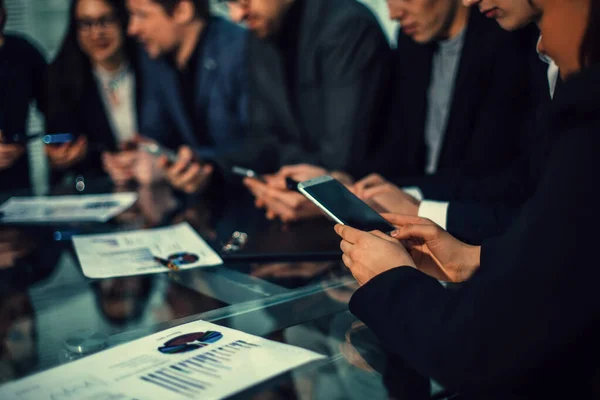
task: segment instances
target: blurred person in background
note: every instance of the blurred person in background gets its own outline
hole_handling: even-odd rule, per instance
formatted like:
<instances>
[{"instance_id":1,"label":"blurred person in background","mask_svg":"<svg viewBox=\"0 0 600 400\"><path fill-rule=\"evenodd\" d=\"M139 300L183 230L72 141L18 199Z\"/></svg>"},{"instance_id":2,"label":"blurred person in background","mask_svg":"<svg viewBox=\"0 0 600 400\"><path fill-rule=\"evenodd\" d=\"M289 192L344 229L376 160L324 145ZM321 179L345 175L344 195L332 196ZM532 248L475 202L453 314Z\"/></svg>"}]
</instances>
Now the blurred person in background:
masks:
<instances>
[{"instance_id":1,"label":"blurred person in background","mask_svg":"<svg viewBox=\"0 0 600 400\"><path fill-rule=\"evenodd\" d=\"M503 31L496 23L477 12L472 12L457 0L417 0L410 2L399 0L388 0L388 6L391 18L401 24L395 52L392 108L389 130L394 138L379 153L380 162L388 164L389 174L394 177L404 176L405 186L431 182L459 181L467 177L481 177L496 173L526 151L520 142L527 110L535 106L529 83L532 75L526 66L534 50L529 44L538 39L538 31L533 25L513 34ZM267 185L254 185L258 205L266 207L268 216L289 220L321 215L318 209L300 194L285 189L285 177L301 181L332 172L317 165L301 164L283 167ZM406 195L407 210L412 205L412 212L433 218L443 206L433 203L424 203L420 210L418 200ZM382 208L388 210L391 202L384 198L370 196ZM385 181L378 173L359 184L360 188L376 180ZM353 180L345 176L342 182L349 184Z\"/></svg>"},{"instance_id":2,"label":"blurred person in background","mask_svg":"<svg viewBox=\"0 0 600 400\"><path fill-rule=\"evenodd\" d=\"M122 0L75 0L71 3L67 32L57 56L49 68L49 107L46 125L49 133L70 133L74 136L72 142L46 145L46 150L52 170L60 173L69 170L88 176L97 176L107 172L116 184L124 184L136 180L146 184L159 178L159 174L152 157L136 149L135 142L139 126L141 94L143 87L136 48L126 35L128 16Z\"/></svg>"},{"instance_id":3,"label":"blurred person in background","mask_svg":"<svg viewBox=\"0 0 600 400\"><path fill-rule=\"evenodd\" d=\"M0 0L0 190L4 191L19 188L25 188L30 186L29 166L26 140L28 116L31 102L35 100L38 108L43 111L45 106L45 78L46 61L39 51L25 38L13 35L4 34L4 29L8 16L3 0Z\"/></svg>"},{"instance_id":4,"label":"blurred person in background","mask_svg":"<svg viewBox=\"0 0 600 400\"><path fill-rule=\"evenodd\" d=\"M230 170L229 158L247 153L252 144L247 142L247 113L248 101L247 78L247 34L244 29L210 14L208 0L126 0L131 18L127 32L142 44L146 52L144 66L145 82L141 129L142 134L172 149L178 149L176 160L160 159L159 163L171 185L175 188L187 193L200 193L210 185L219 185Z\"/></svg>"},{"instance_id":5,"label":"blurred person in background","mask_svg":"<svg viewBox=\"0 0 600 400\"><path fill-rule=\"evenodd\" d=\"M252 99L250 105L250 128L254 134L267 135L275 145L275 151L262 161L271 172L285 165L300 163L310 163L326 169L352 172L367 169L380 156L376 150L382 145L391 72L391 51L387 40L376 18L367 7L353 0L240 0L227 2L231 17L237 22L244 22L252 33L249 48L250 82ZM256 180L246 182L254 192L259 191L265 186Z\"/></svg>"}]
</instances>

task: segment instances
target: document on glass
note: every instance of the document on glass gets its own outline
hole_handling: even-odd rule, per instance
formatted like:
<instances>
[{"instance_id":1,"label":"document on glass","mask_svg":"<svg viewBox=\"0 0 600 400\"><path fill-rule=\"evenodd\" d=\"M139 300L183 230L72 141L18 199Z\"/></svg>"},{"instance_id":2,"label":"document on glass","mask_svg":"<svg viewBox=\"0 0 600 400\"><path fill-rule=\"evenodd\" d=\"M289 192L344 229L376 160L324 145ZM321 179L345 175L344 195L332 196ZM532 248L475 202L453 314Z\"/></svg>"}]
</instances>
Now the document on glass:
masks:
<instances>
[{"instance_id":1,"label":"document on glass","mask_svg":"<svg viewBox=\"0 0 600 400\"><path fill-rule=\"evenodd\" d=\"M222 259L195 231L186 221L173 226L108 234L74 235L73 240L74 248L82 268L84 275L90 278L105 278L167 272L171 270L184 270L199 267L217 266L223 264Z\"/></svg>"},{"instance_id":2,"label":"document on glass","mask_svg":"<svg viewBox=\"0 0 600 400\"><path fill-rule=\"evenodd\" d=\"M196 321L128 343L0 387L0 399L43 400L66 399L91 400L106 399L117 400L150 399L218 399L230 396L280 374L310 362L325 358L320 354L285 344L275 342L203 321Z\"/></svg>"},{"instance_id":3,"label":"document on glass","mask_svg":"<svg viewBox=\"0 0 600 400\"><path fill-rule=\"evenodd\" d=\"M137 193L128 192L125 193L90 195L48 196L24 197L12 197L0 207L0 223L72 222L105 222L129 208L134 204L138 197Z\"/></svg>"}]
</instances>

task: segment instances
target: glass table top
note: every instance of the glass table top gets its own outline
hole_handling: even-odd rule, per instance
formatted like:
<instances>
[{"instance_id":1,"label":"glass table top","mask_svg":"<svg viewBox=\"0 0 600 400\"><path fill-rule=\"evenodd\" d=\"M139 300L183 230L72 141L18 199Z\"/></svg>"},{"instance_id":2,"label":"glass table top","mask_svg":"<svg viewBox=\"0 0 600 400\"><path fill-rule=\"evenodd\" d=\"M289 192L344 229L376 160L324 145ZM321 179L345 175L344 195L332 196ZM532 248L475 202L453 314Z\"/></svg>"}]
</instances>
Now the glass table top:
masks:
<instances>
[{"instance_id":1,"label":"glass table top","mask_svg":"<svg viewBox=\"0 0 600 400\"><path fill-rule=\"evenodd\" d=\"M328 356L326 361L306 366L240 394L235 398L358 398L362 392L358 388L344 387L360 379L371 398L386 397L380 373L349 344L351 332L365 329L347 310L347 304L358 284L339 260L339 244L330 221L323 219L288 225L266 220L261 211L254 208L252 200L243 188L231 188L216 196L193 198L177 195L165 186L135 188L140 198L133 207L107 223L50 224L36 225L0 225L0 338L3 350L0 357L0 385L167 328L200 319L268 338L313 350ZM171 225L185 220L219 253L234 231L248 233L248 244L239 253L224 255L225 265L185 271L97 280L88 279L83 274L70 240L73 234L114 232ZM66 341L82 330L100 335L102 344L98 347L72 349ZM85 193L108 193L117 191L105 181L87 183ZM367 349L378 348L373 337L361 345ZM52 194L70 194L70 188L59 187L52 190ZM0 199L1 203L13 194L6 193ZM356 373L364 378L351 377Z\"/></svg>"}]
</instances>

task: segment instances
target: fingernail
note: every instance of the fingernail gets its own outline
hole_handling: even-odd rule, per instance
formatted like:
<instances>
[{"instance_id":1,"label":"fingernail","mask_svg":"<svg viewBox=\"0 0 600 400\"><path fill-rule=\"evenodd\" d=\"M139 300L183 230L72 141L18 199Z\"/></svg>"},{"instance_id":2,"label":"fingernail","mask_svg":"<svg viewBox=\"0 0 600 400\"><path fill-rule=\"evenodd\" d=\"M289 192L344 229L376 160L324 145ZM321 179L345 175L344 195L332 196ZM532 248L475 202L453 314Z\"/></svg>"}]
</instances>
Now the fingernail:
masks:
<instances>
[{"instance_id":1,"label":"fingernail","mask_svg":"<svg viewBox=\"0 0 600 400\"><path fill-rule=\"evenodd\" d=\"M399 233L399 231L397 230L395 230L391 232L390 235L393 236L397 236Z\"/></svg>"}]
</instances>

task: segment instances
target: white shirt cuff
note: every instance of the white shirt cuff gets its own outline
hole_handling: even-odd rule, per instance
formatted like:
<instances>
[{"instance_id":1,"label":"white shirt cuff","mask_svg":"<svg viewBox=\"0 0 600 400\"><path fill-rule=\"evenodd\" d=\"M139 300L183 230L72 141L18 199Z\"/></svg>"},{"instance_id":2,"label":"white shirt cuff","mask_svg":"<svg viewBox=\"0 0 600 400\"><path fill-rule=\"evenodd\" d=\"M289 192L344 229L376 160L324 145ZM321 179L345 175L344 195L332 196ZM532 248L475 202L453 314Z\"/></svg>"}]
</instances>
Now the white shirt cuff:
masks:
<instances>
[{"instance_id":1,"label":"white shirt cuff","mask_svg":"<svg viewBox=\"0 0 600 400\"><path fill-rule=\"evenodd\" d=\"M449 205L449 202L441 202L435 201L425 200L421 201L418 212L418 216L420 217L429 219L438 225L445 230L447 226L447 217Z\"/></svg>"},{"instance_id":2,"label":"white shirt cuff","mask_svg":"<svg viewBox=\"0 0 600 400\"><path fill-rule=\"evenodd\" d=\"M416 200L421 201L423 200L424 196L422 192L419 187L413 186L409 187L403 187L402 190L406 193L415 198Z\"/></svg>"}]
</instances>

